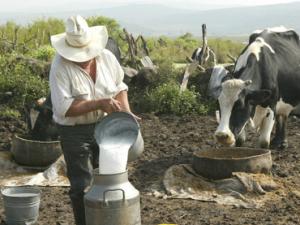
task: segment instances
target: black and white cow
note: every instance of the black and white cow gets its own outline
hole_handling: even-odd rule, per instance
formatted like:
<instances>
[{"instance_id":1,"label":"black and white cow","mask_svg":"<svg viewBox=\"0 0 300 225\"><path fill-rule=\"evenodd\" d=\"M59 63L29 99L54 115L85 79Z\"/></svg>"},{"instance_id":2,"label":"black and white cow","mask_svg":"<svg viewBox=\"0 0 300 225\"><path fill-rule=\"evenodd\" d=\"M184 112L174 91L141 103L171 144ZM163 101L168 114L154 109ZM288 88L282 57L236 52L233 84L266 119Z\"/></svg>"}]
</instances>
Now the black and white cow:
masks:
<instances>
[{"instance_id":1,"label":"black and white cow","mask_svg":"<svg viewBox=\"0 0 300 225\"><path fill-rule=\"evenodd\" d=\"M191 57L193 61L194 60L201 62L200 61L202 53L202 48L198 47L200 48L196 48L193 52Z\"/></svg>"},{"instance_id":2,"label":"black and white cow","mask_svg":"<svg viewBox=\"0 0 300 225\"><path fill-rule=\"evenodd\" d=\"M286 131L286 121L289 114L292 110L300 101L300 49L299 36L294 30L281 27L276 27L254 32L249 39L249 43L242 52L237 59L233 73L229 74L223 67L216 67L213 72L209 86L212 96L218 99L221 113L220 123L215 133L215 137L219 143L229 146L235 145L240 146L245 140L245 134L244 130L245 126L252 116L254 126L260 134L259 139L259 146L267 148L270 144L270 138L272 129L276 120L276 126L275 135L271 143L274 148L283 148L287 147Z\"/></svg>"}]
</instances>

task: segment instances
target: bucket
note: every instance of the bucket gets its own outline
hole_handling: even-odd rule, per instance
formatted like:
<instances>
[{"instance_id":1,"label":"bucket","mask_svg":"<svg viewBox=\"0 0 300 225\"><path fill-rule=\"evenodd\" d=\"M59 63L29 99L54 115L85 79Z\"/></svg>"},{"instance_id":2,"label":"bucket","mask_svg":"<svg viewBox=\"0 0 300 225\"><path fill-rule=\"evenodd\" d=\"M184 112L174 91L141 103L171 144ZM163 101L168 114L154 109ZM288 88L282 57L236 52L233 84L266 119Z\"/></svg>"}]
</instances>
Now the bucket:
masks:
<instances>
[{"instance_id":1,"label":"bucket","mask_svg":"<svg viewBox=\"0 0 300 225\"><path fill-rule=\"evenodd\" d=\"M5 212L6 222L7 225L28 225L35 224L38 218L40 201L40 190L36 188L32 187L6 187L1 190L1 194L2 194Z\"/></svg>"},{"instance_id":2,"label":"bucket","mask_svg":"<svg viewBox=\"0 0 300 225\"><path fill-rule=\"evenodd\" d=\"M143 152L144 146L144 142L141 133L139 124L131 114L126 112L115 112L110 114L105 117L96 125L95 130L94 136L99 146L100 153L99 154L99 172L102 174L116 174L125 172L127 165L127 161L132 161L136 159Z\"/></svg>"}]
</instances>

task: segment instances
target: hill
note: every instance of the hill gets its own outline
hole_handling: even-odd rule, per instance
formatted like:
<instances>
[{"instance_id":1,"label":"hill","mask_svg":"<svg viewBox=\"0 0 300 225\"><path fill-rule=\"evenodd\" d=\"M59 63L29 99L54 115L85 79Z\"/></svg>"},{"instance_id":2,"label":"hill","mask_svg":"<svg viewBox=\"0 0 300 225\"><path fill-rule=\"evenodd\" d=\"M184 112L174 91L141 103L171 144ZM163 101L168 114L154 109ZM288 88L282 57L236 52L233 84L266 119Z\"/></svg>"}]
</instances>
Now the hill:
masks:
<instances>
[{"instance_id":1,"label":"hill","mask_svg":"<svg viewBox=\"0 0 300 225\"><path fill-rule=\"evenodd\" d=\"M67 11L47 13L34 13L30 14L22 13L2 13L0 16L0 22L2 23L8 19L12 19L17 22L24 21L30 21L35 18L43 16L46 17L57 17L65 19L70 15L77 13L84 16L101 15L114 18L123 26L133 33L142 33L147 36L157 36L161 35L176 36L189 32L197 36L201 34L201 24L206 22L210 36L246 36L254 30L269 27L282 25L293 28L297 31L300 31L300 3L296 3L281 4L264 6L248 7L241 7L217 9L203 10L180 9L161 5L135 4L109 8L96 8L87 10Z\"/></svg>"}]
</instances>

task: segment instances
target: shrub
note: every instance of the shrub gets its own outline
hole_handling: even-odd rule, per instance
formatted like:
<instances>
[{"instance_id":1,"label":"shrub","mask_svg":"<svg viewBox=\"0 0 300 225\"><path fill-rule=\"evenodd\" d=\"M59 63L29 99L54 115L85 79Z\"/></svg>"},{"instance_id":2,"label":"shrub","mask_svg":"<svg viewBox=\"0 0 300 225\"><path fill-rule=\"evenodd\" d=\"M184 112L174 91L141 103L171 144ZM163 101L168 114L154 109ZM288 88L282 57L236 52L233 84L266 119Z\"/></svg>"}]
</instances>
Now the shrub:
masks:
<instances>
[{"instance_id":1,"label":"shrub","mask_svg":"<svg viewBox=\"0 0 300 225\"><path fill-rule=\"evenodd\" d=\"M156 113L169 114L173 114L180 115L197 113L198 114L204 114L208 111L205 106L198 102L199 94L194 91L196 90L186 90L180 94L180 87L175 84L167 83L169 84L164 84L152 90L146 98L148 102L149 108L150 111L154 111Z\"/></svg>"},{"instance_id":2,"label":"shrub","mask_svg":"<svg viewBox=\"0 0 300 225\"><path fill-rule=\"evenodd\" d=\"M55 51L54 47L53 49L50 45L44 45L33 51L30 55L34 58L45 61L51 61L54 56L56 51Z\"/></svg>"},{"instance_id":3,"label":"shrub","mask_svg":"<svg viewBox=\"0 0 300 225\"><path fill-rule=\"evenodd\" d=\"M4 118L19 119L21 116L20 112L17 110L12 109L8 107L2 106L0 106L0 118Z\"/></svg>"},{"instance_id":4,"label":"shrub","mask_svg":"<svg viewBox=\"0 0 300 225\"><path fill-rule=\"evenodd\" d=\"M37 75L33 74L30 70L25 64L14 61L14 55L9 58L0 56L0 99L1 105L4 104L9 107L13 109L21 109L24 104L28 104L41 97L47 95L48 91L48 81L44 80ZM11 93L8 95L4 93Z\"/></svg>"}]
</instances>

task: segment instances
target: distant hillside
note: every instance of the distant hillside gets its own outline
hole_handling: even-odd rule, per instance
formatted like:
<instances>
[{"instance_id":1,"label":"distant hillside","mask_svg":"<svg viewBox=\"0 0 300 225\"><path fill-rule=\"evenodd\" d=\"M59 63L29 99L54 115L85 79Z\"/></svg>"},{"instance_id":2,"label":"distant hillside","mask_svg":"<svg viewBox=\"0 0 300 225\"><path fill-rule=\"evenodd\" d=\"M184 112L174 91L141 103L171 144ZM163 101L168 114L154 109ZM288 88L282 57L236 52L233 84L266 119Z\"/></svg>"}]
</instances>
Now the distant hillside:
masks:
<instances>
[{"instance_id":1,"label":"distant hillside","mask_svg":"<svg viewBox=\"0 0 300 225\"><path fill-rule=\"evenodd\" d=\"M209 36L247 36L254 30L269 27L283 25L287 27L293 28L300 33L300 3L290 3L288 4L282 4L267 6L247 7L231 8L212 10L198 10L180 9L158 5L142 5L138 4L109 8L50 13L43 15L65 18L73 14L78 13L84 16L101 15L114 18L123 26L133 33L141 33L150 36L166 35L171 36L177 36L189 32L195 35L201 35L201 24L206 22ZM0 22L5 21L5 18L15 18L18 23L21 18L27 21L42 15L36 14L25 15L25 13L21 15L0 14Z\"/></svg>"},{"instance_id":2,"label":"distant hillside","mask_svg":"<svg viewBox=\"0 0 300 225\"><path fill-rule=\"evenodd\" d=\"M178 10L171 8L156 5L155 7L149 7L142 5L131 7L124 7L100 10L101 14L115 18L122 24L126 25L128 29L134 32L134 26L144 27L143 33L147 35L165 35L176 36L186 32L190 32L196 35L201 35L201 23L207 23L209 34L214 36L235 35L247 35L258 28L262 28L282 25L293 28L300 32L300 3L290 3L288 4L283 4L267 6L248 7L244 7L225 9L199 11L185 10ZM122 8L126 13L122 15Z\"/></svg>"}]
</instances>

